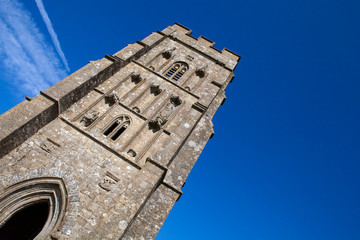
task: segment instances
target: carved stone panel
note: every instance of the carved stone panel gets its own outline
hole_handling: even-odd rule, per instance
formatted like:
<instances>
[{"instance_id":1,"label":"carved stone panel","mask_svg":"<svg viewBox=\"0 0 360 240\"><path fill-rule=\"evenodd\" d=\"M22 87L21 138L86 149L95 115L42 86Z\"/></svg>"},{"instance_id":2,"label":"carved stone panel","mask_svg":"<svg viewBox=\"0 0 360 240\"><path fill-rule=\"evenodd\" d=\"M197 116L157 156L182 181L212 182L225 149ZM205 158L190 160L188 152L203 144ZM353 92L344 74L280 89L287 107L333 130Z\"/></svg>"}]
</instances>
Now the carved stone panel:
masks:
<instances>
[{"instance_id":1,"label":"carved stone panel","mask_svg":"<svg viewBox=\"0 0 360 240\"><path fill-rule=\"evenodd\" d=\"M195 58L189 55L187 55L186 58L187 60L191 61L195 60L193 59Z\"/></svg>"},{"instance_id":2,"label":"carved stone panel","mask_svg":"<svg viewBox=\"0 0 360 240\"><path fill-rule=\"evenodd\" d=\"M105 176L104 176L99 184L99 186L103 189L107 191L111 191L111 190L116 184L119 180L117 177L112 174L108 172L106 172Z\"/></svg>"},{"instance_id":3,"label":"carved stone panel","mask_svg":"<svg viewBox=\"0 0 360 240\"><path fill-rule=\"evenodd\" d=\"M54 151L61 146L59 145L61 144L59 144L52 140L48 138L40 145L40 147L41 149L48 153L50 153Z\"/></svg>"}]
</instances>

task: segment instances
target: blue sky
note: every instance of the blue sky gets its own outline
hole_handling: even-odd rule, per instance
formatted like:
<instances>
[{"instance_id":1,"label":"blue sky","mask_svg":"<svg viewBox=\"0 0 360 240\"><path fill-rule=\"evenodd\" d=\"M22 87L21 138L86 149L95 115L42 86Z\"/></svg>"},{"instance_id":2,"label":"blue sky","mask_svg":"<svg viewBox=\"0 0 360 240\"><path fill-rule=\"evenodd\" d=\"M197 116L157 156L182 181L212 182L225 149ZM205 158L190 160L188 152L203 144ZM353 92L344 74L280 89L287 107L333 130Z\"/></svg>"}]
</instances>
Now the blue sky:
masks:
<instances>
[{"instance_id":1,"label":"blue sky","mask_svg":"<svg viewBox=\"0 0 360 240\"><path fill-rule=\"evenodd\" d=\"M142 39L151 33L178 22L193 30L194 37L202 35L216 42L219 49L225 47L243 56L235 72L236 77L227 90L227 100L213 120L215 127L215 136L209 142L190 175L183 190L184 194L174 207L156 239L242 239L246 240L267 239L281 240L296 239L360 239L360 151L359 72L360 40L360 1L285 0L263 1L258 0L238 1L142 1L72 1L68 0L54 1L41 1L0 0L0 113L6 111L23 100L25 95L34 96L62 78L85 65L88 61L101 58L106 54L113 54L128 44Z\"/></svg>"}]
</instances>

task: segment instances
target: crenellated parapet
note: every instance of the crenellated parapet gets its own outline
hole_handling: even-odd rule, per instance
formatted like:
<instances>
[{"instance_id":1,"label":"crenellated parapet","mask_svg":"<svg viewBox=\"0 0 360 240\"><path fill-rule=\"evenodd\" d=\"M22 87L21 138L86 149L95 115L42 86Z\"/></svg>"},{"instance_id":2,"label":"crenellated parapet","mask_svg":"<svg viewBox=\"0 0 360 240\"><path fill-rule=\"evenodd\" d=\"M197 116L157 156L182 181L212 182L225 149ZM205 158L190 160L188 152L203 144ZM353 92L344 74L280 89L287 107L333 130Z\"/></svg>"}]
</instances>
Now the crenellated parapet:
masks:
<instances>
[{"instance_id":1,"label":"crenellated parapet","mask_svg":"<svg viewBox=\"0 0 360 240\"><path fill-rule=\"evenodd\" d=\"M226 48L220 51L214 47L215 43L203 36L196 38L191 35L192 32L193 31L178 23L176 23L172 26L169 26L160 32L159 33L170 37L186 45L191 48L195 49L210 58L211 58L219 64L229 69L230 70L234 70L237 64L241 57L235 53Z\"/></svg>"}]
</instances>

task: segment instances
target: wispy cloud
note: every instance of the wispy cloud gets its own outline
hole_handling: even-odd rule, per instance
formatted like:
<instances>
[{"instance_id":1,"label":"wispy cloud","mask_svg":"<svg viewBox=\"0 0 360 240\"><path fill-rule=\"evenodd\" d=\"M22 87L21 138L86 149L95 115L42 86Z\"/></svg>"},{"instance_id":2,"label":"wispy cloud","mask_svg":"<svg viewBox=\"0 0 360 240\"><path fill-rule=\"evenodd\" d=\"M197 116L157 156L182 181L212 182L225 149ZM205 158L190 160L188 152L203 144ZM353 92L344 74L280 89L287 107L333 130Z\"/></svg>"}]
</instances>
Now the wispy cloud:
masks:
<instances>
[{"instance_id":1,"label":"wispy cloud","mask_svg":"<svg viewBox=\"0 0 360 240\"><path fill-rule=\"evenodd\" d=\"M36 95L40 90L44 90L67 75L66 70L62 67L60 62L52 47L46 42L42 33L40 32L30 14L18 0L0 0L0 63L5 70L7 74L12 80L12 84L14 84L21 93Z\"/></svg>"},{"instance_id":2,"label":"wispy cloud","mask_svg":"<svg viewBox=\"0 0 360 240\"><path fill-rule=\"evenodd\" d=\"M43 4L42 0L35 0L35 1L40 12L44 22L45 22L46 26L51 37L54 45L58 53L68 72L70 71L67 61L64 54L62 50L56 34Z\"/></svg>"}]
</instances>

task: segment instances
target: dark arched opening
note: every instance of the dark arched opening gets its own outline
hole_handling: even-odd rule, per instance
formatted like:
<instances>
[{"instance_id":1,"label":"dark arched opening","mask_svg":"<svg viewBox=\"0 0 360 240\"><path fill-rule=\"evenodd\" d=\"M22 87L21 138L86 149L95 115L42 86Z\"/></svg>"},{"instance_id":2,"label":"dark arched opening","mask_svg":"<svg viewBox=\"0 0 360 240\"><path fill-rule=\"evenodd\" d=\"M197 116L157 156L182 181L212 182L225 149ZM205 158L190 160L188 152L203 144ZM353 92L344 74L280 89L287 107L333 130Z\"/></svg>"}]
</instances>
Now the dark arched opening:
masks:
<instances>
[{"instance_id":1,"label":"dark arched opening","mask_svg":"<svg viewBox=\"0 0 360 240\"><path fill-rule=\"evenodd\" d=\"M34 239L40 232L44 226L48 218L49 212L49 201L42 201L30 205L20 210L11 216L11 218L6 221L4 225L0 227L0 240L27 240Z\"/></svg>"}]
</instances>

